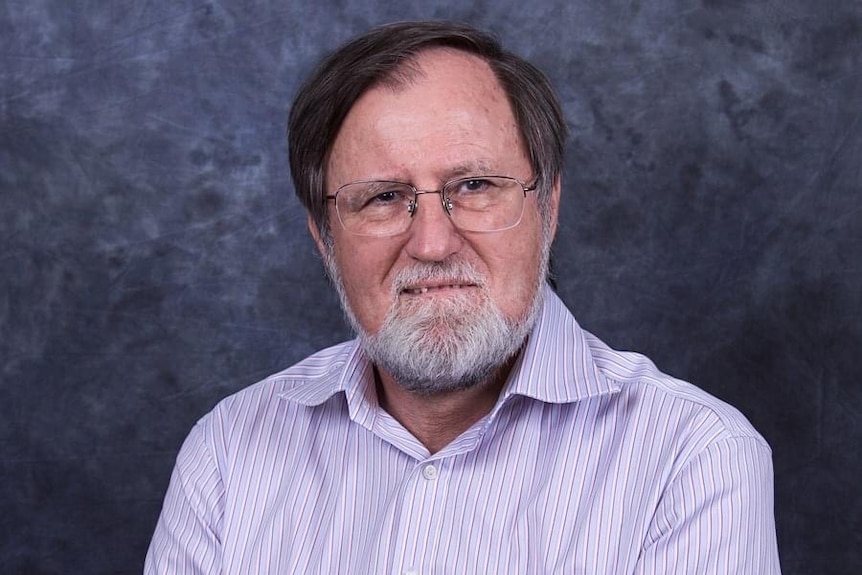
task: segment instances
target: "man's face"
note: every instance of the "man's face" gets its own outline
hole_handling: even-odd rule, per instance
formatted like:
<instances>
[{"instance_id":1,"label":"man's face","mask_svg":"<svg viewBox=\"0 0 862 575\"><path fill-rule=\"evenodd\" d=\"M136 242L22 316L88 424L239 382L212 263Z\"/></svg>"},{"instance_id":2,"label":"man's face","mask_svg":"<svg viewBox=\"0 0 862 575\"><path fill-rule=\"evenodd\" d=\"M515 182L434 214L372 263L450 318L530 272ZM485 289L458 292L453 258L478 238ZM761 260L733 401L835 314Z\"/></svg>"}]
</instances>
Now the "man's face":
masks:
<instances>
[{"instance_id":1,"label":"man's face","mask_svg":"<svg viewBox=\"0 0 862 575\"><path fill-rule=\"evenodd\" d=\"M418 208L407 231L395 236L373 237L353 235L342 228L332 205L329 211L332 240L331 265L336 269L348 310L363 333L374 336L385 323L423 313L450 317L426 333L427 338L450 339L453 330L469 329L472 315L492 307L503 322L521 323L531 314L540 288L550 237L546 238L534 191L527 194L521 223L511 229L487 233L458 231L445 212L438 194L418 195ZM411 183L420 190L435 190L453 178L475 175L504 175L529 183L535 179L507 98L487 64L472 55L448 49L433 49L420 54L414 62L421 71L403 86L374 88L363 95L350 110L333 145L327 169L327 194L345 184L362 180L391 180ZM559 188L555 185L550 217L549 237L555 227Z\"/></svg>"}]
</instances>

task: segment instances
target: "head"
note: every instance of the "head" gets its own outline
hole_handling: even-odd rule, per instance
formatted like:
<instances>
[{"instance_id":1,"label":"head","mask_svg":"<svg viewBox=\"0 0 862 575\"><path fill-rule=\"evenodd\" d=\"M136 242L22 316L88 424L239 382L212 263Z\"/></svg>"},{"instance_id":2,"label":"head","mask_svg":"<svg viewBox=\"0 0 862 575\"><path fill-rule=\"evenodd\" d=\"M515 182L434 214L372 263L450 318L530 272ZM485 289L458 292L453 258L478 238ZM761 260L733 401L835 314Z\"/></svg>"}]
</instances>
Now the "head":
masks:
<instances>
[{"instance_id":1,"label":"head","mask_svg":"<svg viewBox=\"0 0 862 575\"><path fill-rule=\"evenodd\" d=\"M326 168L333 145L345 118L358 99L371 88L382 85L395 87L409 81L416 55L433 48L448 47L476 56L488 64L508 98L537 181L539 202L546 212L552 187L560 179L567 129L557 97L544 74L532 64L505 50L493 36L468 26L444 22L403 22L376 28L350 41L324 59L297 94L290 112L288 126L289 161L296 193L326 242L331 240L327 213L330 207L324 199L327 192Z\"/></svg>"},{"instance_id":2,"label":"head","mask_svg":"<svg viewBox=\"0 0 862 575\"><path fill-rule=\"evenodd\" d=\"M471 28L453 24L421 22L396 24L375 29L342 47L326 59L296 97L289 119L289 148L295 190L308 211L309 225L350 320L374 362L409 389L421 392L448 391L484 382L520 348L538 312L556 221L565 128L559 105L545 77L534 66L503 50L492 37ZM483 175L509 176L536 187L534 192L525 193L523 218L510 230L476 233L455 228L436 194L416 196L418 208L407 231L388 238L356 236L343 228L328 197L345 184L367 180L397 180L421 190L437 190L454 177Z\"/></svg>"}]
</instances>

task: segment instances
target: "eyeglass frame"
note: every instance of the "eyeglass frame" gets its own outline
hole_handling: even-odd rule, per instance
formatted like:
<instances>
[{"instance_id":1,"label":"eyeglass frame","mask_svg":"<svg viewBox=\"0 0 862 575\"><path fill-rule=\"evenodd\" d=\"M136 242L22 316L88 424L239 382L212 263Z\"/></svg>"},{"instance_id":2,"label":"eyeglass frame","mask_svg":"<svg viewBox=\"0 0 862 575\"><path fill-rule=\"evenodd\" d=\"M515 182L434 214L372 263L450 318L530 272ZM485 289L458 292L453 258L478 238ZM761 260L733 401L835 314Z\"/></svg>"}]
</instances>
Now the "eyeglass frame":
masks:
<instances>
[{"instance_id":1,"label":"eyeglass frame","mask_svg":"<svg viewBox=\"0 0 862 575\"><path fill-rule=\"evenodd\" d=\"M325 202L331 200L336 202L336 214L343 229L349 233L367 237L385 237L394 236L407 230L410 226L399 232L378 235L374 234L364 234L348 229L344 222L338 209L337 197L340 191L349 186L357 184L395 184L409 187L413 193L413 197L408 205L411 223L418 209L418 196L425 194L440 194L441 204L445 212L457 229L461 229L452 218L452 211L453 206L449 198L443 195L444 189L453 183L491 178L499 178L516 182L522 189L523 197L526 198L528 192L538 191L539 178L535 178L532 184L528 185L517 178L509 176L481 174L455 178L444 182L438 190L421 190L409 183L395 180L360 180L344 184L335 190L334 194L329 194L324 197ZM523 217L523 203L518 220L509 226L499 229L482 231L476 230L463 230L478 233L493 233L510 229L518 225Z\"/></svg>"}]
</instances>

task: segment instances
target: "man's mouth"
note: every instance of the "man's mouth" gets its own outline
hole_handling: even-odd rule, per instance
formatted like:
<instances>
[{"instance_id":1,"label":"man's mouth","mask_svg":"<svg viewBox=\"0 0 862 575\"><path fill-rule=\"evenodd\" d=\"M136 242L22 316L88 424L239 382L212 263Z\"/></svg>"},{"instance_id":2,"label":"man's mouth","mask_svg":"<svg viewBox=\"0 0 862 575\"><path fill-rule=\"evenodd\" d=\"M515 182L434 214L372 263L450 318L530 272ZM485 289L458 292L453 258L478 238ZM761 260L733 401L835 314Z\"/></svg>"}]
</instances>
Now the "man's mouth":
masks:
<instances>
[{"instance_id":1,"label":"man's mouth","mask_svg":"<svg viewBox=\"0 0 862 575\"><path fill-rule=\"evenodd\" d=\"M402 293L413 295L420 295L437 292L445 290L458 290L468 288L473 288L477 287L476 284L470 283L453 283L449 284L442 284L425 286L409 287L403 289Z\"/></svg>"}]
</instances>

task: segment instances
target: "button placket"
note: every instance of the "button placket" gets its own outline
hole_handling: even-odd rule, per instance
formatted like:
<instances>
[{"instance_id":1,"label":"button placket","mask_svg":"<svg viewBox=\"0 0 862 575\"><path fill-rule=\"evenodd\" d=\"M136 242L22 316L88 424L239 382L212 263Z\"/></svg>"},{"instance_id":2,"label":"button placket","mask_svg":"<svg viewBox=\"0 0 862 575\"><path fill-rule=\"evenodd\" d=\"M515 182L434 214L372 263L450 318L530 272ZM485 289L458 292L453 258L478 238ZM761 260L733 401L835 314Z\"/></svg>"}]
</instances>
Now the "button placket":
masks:
<instances>
[{"instance_id":1,"label":"button placket","mask_svg":"<svg viewBox=\"0 0 862 575\"><path fill-rule=\"evenodd\" d=\"M422 572L424 562L430 561L434 551L433 541L439 534L437 528L439 524L441 488L447 487L439 484L441 471L440 460L434 459L419 460L405 479L402 503L394 518L392 541L397 542L391 550L396 572L405 575L411 573L418 575Z\"/></svg>"}]
</instances>

